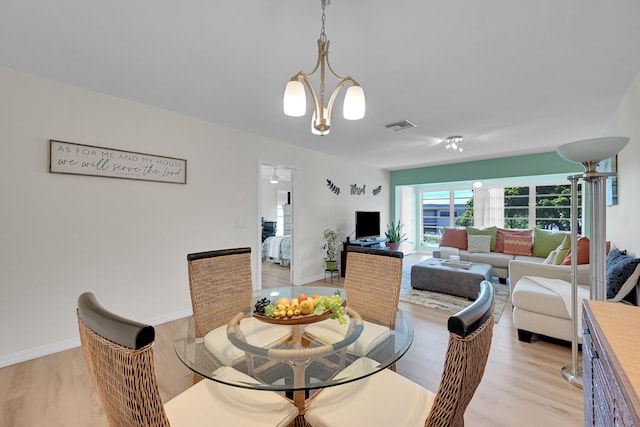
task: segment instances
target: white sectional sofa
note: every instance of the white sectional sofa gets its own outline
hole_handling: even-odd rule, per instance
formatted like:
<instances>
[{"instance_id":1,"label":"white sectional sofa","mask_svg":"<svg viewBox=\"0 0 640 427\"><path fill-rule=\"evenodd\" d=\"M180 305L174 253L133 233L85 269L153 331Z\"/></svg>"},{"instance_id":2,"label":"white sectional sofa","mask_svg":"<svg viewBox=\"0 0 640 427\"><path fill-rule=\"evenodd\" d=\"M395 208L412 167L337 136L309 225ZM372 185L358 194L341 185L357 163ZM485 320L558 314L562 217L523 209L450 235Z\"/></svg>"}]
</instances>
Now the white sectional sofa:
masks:
<instances>
[{"instance_id":1,"label":"white sectional sofa","mask_svg":"<svg viewBox=\"0 0 640 427\"><path fill-rule=\"evenodd\" d=\"M570 292L571 282L571 266L535 263L519 260L512 260L509 265L509 287L513 309L512 313L514 326L518 332L519 341L530 342L533 333L566 341L571 341L571 317L564 300L559 294L542 286L529 277L537 277L562 280L559 286L566 285L566 292ZM578 265L578 284L588 293L590 268L588 264ZM577 341L581 342L581 335Z\"/></svg>"},{"instance_id":2,"label":"white sectional sofa","mask_svg":"<svg viewBox=\"0 0 640 427\"><path fill-rule=\"evenodd\" d=\"M536 228L523 230L505 229L494 227L479 228L475 227L457 228L445 228L441 240L439 248L433 251L434 258L448 258L452 255L460 256L459 260L490 264L493 268L493 275L506 280L509 276L509 263L514 260L536 263L542 263L561 244L571 236L565 232L555 232Z\"/></svg>"},{"instance_id":3,"label":"white sectional sofa","mask_svg":"<svg viewBox=\"0 0 640 427\"><path fill-rule=\"evenodd\" d=\"M514 260L538 264L543 262L545 258L541 257L514 255L496 252L477 253L455 248L445 247L441 247L433 251L433 258L447 258L451 255L456 255L460 256L460 260L473 262L490 264L493 268L493 276L506 280L509 276L509 263Z\"/></svg>"},{"instance_id":4,"label":"white sectional sofa","mask_svg":"<svg viewBox=\"0 0 640 427\"><path fill-rule=\"evenodd\" d=\"M518 336L521 341L530 342L533 333L567 341L571 341L571 305L570 301L571 291L571 265L553 265L514 260L509 263L509 277L511 297L513 308L513 323L518 332ZM629 256L623 251L614 249L607 256L606 271L607 301L637 304L637 285L640 278L640 259ZM578 300L580 312L581 300L590 298L590 264L578 264L577 269ZM581 328L578 327L578 341L581 342ZM549 278L554 283L547 283ZM629 301L622 301L629 296Z\"/></svg>"}]
</instances>

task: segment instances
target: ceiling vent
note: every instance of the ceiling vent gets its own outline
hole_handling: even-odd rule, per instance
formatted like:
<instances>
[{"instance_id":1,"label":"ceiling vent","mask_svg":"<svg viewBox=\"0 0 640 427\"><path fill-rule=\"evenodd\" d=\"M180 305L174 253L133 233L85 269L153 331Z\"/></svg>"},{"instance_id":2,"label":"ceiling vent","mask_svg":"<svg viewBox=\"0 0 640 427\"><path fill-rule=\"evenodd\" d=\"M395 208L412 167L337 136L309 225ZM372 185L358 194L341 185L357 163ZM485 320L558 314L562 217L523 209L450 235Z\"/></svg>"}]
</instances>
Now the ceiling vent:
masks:
<instances>
[{"instance_id":1,"label":"ceiling vent","mask_svg":"<svg viewBox=\"0 0 640 427\"><path fill-rule=\"evenodd\" d=\"M400 121L385 125L386 128L393 132L396 132L412 128L415 128L416 126L415 124L408 120L405 119Z\"/></svg>"}]
</instances>

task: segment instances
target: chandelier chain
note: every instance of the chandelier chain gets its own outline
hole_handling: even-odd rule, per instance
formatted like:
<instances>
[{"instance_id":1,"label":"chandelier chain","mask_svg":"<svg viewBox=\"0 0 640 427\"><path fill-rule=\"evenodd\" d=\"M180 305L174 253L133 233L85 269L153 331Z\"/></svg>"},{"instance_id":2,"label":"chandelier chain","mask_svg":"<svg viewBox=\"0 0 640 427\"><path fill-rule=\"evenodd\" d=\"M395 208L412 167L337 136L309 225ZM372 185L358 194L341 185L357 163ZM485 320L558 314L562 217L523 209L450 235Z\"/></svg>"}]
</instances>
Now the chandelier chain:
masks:
<instances>
[{"instance_id":1,"label":"chandelier chain","mask_svg":"<svg viewBox=\"0 0 640 427\"><path fill-rule=\"evenodd\" d=\"M325 31L325 23L326 19L325 8L330 4L330 0L321 0L322 14L321 20L322 24L321 28L320 39L322 42L326 42L327 39Z\"/></svg>"}]
</instances>

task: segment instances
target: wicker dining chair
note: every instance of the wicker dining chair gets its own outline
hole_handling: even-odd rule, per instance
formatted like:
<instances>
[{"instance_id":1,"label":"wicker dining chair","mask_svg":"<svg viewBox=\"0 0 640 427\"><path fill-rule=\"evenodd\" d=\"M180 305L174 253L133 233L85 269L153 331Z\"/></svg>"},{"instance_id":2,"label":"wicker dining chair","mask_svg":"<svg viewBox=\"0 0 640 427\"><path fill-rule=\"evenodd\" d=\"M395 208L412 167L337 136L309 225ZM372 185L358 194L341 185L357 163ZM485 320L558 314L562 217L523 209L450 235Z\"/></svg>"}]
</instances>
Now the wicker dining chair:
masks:
<instances>
[{"instance_id":1,"label":"wicker dining chair","mask_svg":"<svg viewBox=\"0 0 640 427\"><path fill-rule=\"evenodd\" d=\"M153 351L155 332L154 327L121 317L107 310L99 304L93 293L87 292L78 297L77 313L82 349L90 375L111 427L158 427L162 426L185 427L242 425L261 426L288 426L300 412L294 405L275 392L252 390L220 384L213 381L202 381L186 390L163 405L161 401L155 369ZM223 367L220 375L251 381L256 381L231 367Z\"/></svg>"},{"instance_id":2,"label":"wicker dining chair","mask_svg":"<svg viewBox=\"0 0 640 427\"><path fill-rule=\"evenodd\" d=\"M464 414L483 376L491 345L494 321L493 310L494 295L493 284L484 280L480 286L479 296L473 303L448 319L449 341L444 368L438 391L434 393L395 372L385 369L362 380L322 390L311 403L305 415L306 421L315 427L333 427L348 425L389 426L464 427ZM344 370L357 369L363 364L378 364L373 360L363 356Z\"/></svg>"},{"instance_id":3,"label":"wicker dining chair","mask_svg":"<svg viewBox=\"0 0 640 427\"><path fill-rule=\"evenodd\" d=\"M382 340L390 336L390 329L394 328L397 313L402 276L403 252L382 249L347 246L347 266L345 274L344 288L346 295L347 307L356 310L364 320L364 329L358 341L349 348L349 352L358 356L364 356ZM336 342L343 338L346 328L333 321L325 321L306 327L306 333L316 339L325 342Z\"/></svg>"},{"instance_id":4,"label":"wicker dining chair","mask_svg":"<svg viewBox=\"0 0 640 427\"><path fill-rule=\"evenodd\" d=\"M250 247L192 253L187 255L190 292L196 337L204 339L204 344L210 352L224 364L232 366L245 360L245 353L233 345L227 338L226 327L231 318L239 312L245 311L252 306L253 290L251 270ZM269 325L254 318L247 318L242 321L242 329L246 335L247 341L255 345L267 347L288 337L290 333L289 327ZM200 376L194 375L194 382L200 380Z\"/></svg>"},{"instance_id":5,"label":"wicker dining chair","mask_svg":"<svg viewBox=\"0 0 640 427\"><path fill-rule=\"evenodd\" d=\"M344 288L349 306L357 310L364 320L391 328L395 326L396 313L398 308L399 296L402 278L403 252L384 249L366 248L347 246L347 268L345 274Z\"/></svg>"}]
</instances>

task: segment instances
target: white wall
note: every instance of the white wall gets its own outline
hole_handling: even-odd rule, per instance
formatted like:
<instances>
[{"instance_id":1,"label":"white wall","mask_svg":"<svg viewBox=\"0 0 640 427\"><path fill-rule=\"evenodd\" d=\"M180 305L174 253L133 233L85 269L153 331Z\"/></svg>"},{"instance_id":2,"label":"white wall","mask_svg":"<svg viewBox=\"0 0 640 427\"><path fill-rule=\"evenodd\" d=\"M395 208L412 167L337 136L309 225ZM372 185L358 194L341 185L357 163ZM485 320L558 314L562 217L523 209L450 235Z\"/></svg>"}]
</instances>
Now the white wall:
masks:
<instances>
[{"instance_id":1,"label":"white wall","mask_svg":"<svg viewBox=\"0 0 640 427\"><path fill-rule=\"evenodd\" d=\"M630 138L629 144L618 154L618 204L607 208L606 212L607 220L607 239L612 241L615 247L628 250L629 254L636 257L640 257L640 169L637 165L640 160L640 73L626 94L614 116L610 126L605 132L605 136L626 136Z\"/></svg>"},{"instance_id":2,"label":"white wall","mask_svg":"<svg viewBox=\"0 0 640 427\"><path fill-rule=\"evenodd\" d=\"M294 283L301 284L322 276L321 238L324 227L353 226L355 209L374 209L382 211L382 223L388 222L389 180L387 172L284 144L280 142L154 108L31 76L0 67L0 203L0 246L0 367L79 344L75 311L78 294L92 290L105 306L124 315L154 324L190 314L186 253L223 248L251 246L255 262L259 257L259 162L289 165L297 169L295 213L297 222ZM188 159L188 184L182 185L48 173L48 139ZM383 190L379 195L350 196L347 189L349 183L367 184L370 189L382 184ZM326 188L327 177L342 185L345 191L338 197Z\"/></svg>"}]
</instances>

